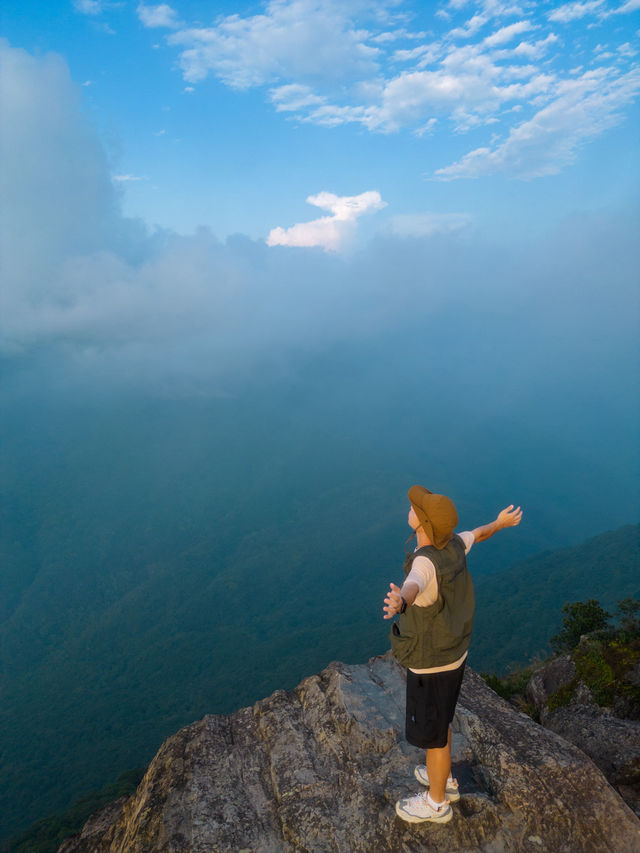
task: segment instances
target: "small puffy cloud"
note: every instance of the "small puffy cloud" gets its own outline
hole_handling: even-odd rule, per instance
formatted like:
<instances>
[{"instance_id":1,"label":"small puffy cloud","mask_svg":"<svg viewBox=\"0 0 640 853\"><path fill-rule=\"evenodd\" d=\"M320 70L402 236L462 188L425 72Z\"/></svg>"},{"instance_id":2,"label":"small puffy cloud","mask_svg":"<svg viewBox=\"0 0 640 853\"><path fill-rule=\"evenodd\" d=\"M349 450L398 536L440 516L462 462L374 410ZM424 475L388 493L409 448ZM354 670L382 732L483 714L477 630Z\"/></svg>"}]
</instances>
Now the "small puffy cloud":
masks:
<instances>
[{"instance_id":1,"label":"small puffy cloud","mask_svg":"<svg viewBox=\"0 0 640 853\"><path fill-rule=\"evenodd\" d=\"M529 120L512 129L506 140L494 148L482 147L470 152L457 162L436 172L441 179L470 178L499 173L503 173L522 178L530 178L556 174L564 167L574 161L577 152L581 146L622 120L621 109L634 100L640 91L640 70L636 69L617 78L609 79L606 68L585 73L581 77L564 81L557 86L556 95L550 103L541 109Z\"/></svg>"},{"instance_id":2,"label":"small puffy cloud","mask_svg":"<svg viewBox=\"0 0 640 853\"><path fill-rule=\"evenodd\" d=\"M324 210L330 211L332 215L304 223L300 223L285 229L278 227L271 231L267 240L268 246L317 247L335 251L341 248L346 238L352 233L356 220L364 214L378 211L386 206L378 191L369 191L356 196L347 196L341 197L329 192L323 191L316 195L307 197L307 202Z\"/></svg>"},{"instance_id":3,"label":"small puffy cloud","mask_svg":"<svg viewBox=\"0 0 640 853\"><path fill-rule=\"evenodd\" d=\"M528 31L534 29L534 25L529 21L523 20L501 28L497 31L484 39L484 44L488 47L492 48L506 43L512 40L516 36Z\"/></svg>"},{"instance_id":4,"label":"small puffy cloud","mask_svg":"<svg viewBox=\"0 0 640 853\"><path fill-rule=\"evenodd\" d=\"M274 88L270 92L270 98L277 111L296 111L305 108L312 107L316 107L326 102L326 98L313 93L310 87L300 84L289 84Z\"/></svg>"},{"instance_id":5,"label":"small puffy cloud","mask_svg":"<svg viewBox=\"0 0 640 853\"><path fill-rule=\"evenodd\" d=\"M546 54L551 46L558 41L558 37L554 33L550 33L546 38L533 42L520 42L511 52L514 57L530 59L539 59Z\"/></svg>"},{"instance_id":6,"label":"small puffy cloud","mask_svg":"<svg viewBox=\"0 0 640 853\"><path fill-rule=\"evenodd\" d=\"M629 57L633 57L637 55L637 50L631 46L631 44L627 42L617 47L617 52L622 56Z\"/></svg>"},{"instance_id":7,"label":"small puffy cloud","mask_svg":"<svg viewBox=\"0 0 640 853\"><path fill-rule=\"evenodd\" d=\"M567 23L582 18L586 16L595 14L603 10L604 0L586 0L586 2L572 2L564 4L553 10L548 15L549 20Z\"/></svg>"},{"instance_id":8,"label":"small puffy cloud","mask_svg":"<svg viewBox=\"0 0 640 853\"><path fill-rule=\"evenodd\" d=\"M153 6L140 3L137 8L137 12L139 19L143 25L148 28L169 28L174 29L180 26L179 16L175 10L167 4L162 4Z\"/></svg>"},{"instance_id":9,"label":"small puffy cloud","mask_svg":"<svg viewBox=\"0 0 640 853\"><path fill-rule=\"evenodd\" d=\"M450 36L457 38L462 38L466 39L472 37L488 22L488 18L485 14L477 13L461 27L454 28L450 33Z\"/></svg>"}]
</instances>

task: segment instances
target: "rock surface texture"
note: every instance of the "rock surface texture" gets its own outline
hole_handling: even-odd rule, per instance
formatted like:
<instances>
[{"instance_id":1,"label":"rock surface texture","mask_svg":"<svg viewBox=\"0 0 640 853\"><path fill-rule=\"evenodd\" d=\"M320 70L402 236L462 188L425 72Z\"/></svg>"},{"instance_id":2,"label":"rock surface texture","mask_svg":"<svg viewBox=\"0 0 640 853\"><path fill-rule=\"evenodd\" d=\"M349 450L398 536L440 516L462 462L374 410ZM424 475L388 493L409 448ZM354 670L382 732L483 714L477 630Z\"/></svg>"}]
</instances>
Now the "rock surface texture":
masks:
<instances>
[{"instance_id":1,"label":"rock surface texture","mask_svg":"<svg viewBox=\"0 0 640 853\"><path fill-rule=\"evenodd\" d=\"M355 667L334 662L318 675L306 679L291 693L281 691L229 716L208 716L178 732L163 744L133 797L110 805L87 823L81 834L64 842L59 853L281 853L417 851L576 853L637 853L640 849L640 822L585 754L553 732L545 730L504 702L474 673L467 669L453 728L454 773L459 779L462 798L453 806L454 818L445 825L405 823L395 816L394 801L420 789L413 776L414 764L424 762L424 753L403 741L405 672L388 654Z\"/></svg>"},{"instance_id":2,"label":"rock surface texture","mask_svg":"<svg viewBox=\"0 0 640 853\"><path fill-rule=\"evenodd\" d=\"M609 709L599 707L594 701L590 691L582 681L577 680L575 667L570 657L566 656L555 659L533 675L527 687L527 697L538 710L542 724L572 743L589 756L636 814L640 814L640 721L620 718ZM563 688L568 689L565 704L552 710L548 707L549 700Z\"/></svg>"},{"instance_id":3,"label":"rock surface texture","mask_svg":"<svg viewBox=\"0 0 640 853\"><path fill-rule=\"evenodd\" d=\"M567 655L556 658L533 674L526 687L526 697L537 710L543 725L548 712L547 701L562 688L568 686L576 676L576 668L571 656Z\"/></svg>"}]
</instances>

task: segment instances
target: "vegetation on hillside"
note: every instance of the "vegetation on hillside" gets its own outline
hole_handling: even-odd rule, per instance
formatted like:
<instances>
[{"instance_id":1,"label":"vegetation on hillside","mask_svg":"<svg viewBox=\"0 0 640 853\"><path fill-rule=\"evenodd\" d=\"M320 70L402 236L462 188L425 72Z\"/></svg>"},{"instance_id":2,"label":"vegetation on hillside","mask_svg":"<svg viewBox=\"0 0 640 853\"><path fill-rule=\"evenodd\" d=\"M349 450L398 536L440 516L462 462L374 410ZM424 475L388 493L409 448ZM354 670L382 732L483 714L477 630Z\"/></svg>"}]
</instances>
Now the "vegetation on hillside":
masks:
<instances>
[{"instance_id":1,"label":"vegetation on hillside","mask_svg":"<svg viewBox=\"0 0 640 853\"><path fill-rule=\"evenodd\" d=\"M579 631L584 634L602 627L602 612L605 620L620 598L640 599L640 583L638 537L638 525L629 525L614 532L599 535L578 546L546 552L499 572L474 579L477 604L473 643L470 652L470 664L478 671L492 671L501 676L520 669L532 660L544 660L559 647L550 645L550 640L562 630L562 602L584 602L576 616L580 622ZM563 634L556 642L572 644L580 638ZM603 612L593 611L589 601L597 600ZM577 619L570 619L569 630L575 631ZM571 616L571 612L564 610L564 616Z\"/></svg>"},{"instance_id":2,"label":"vegetation on hillside","mask_svg":"<svg viewBox=\"0 0 640 853\"><path fill-rule=\"evenodd\" d=\"M569 703L579 682L587 686L597 705L611 708L618 716L640 720L640 684L636 673L640 658L640 599L625 598L617 603L617 624L610 625L611 616L596 599L566 604L562 609L564 615L561 630L549 640L556 654L569 654L575 664L576 676L548 699L549 711ZM524 698L526 686L533 672L547 661L538 661L535 665L519 668L502 677L491 674L482 674L488 685L504 698L512 702L535 717L535 713Z\"/></svg>"}]
</instances>

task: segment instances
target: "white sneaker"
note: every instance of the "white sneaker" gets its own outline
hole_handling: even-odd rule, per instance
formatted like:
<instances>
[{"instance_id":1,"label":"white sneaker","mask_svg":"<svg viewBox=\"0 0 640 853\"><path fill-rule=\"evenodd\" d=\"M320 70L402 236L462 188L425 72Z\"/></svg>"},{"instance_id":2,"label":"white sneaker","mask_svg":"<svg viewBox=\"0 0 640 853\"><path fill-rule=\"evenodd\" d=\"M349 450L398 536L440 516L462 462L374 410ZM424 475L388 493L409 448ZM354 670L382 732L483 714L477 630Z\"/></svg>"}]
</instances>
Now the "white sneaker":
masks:
<instances>
[{"instance_id":1,"label":"white sneaker","mask_svg":"<svg viewBox=\"0 0 640 853\"><path fill-rule=\"evenodd\" d=\"M405 821L413 823L418 823L428 821L440 823L445 823L451 820L453 812L448 801L435 809L428 801L428 793L425 791L415 796L399 800L396 804L396 812L399 817Z\"/></svg>"},{"instance_id":2,"label":"white sneaker","mask_svg":"<svg viewBox=\"0 0 640 853\"><path fill-rule=\"evenodd\" d=\"M459 801L460 797L457 780L451 777L449 777L447 781L445 791L447 799L451 802L455 802ZM414 774L417 780L424 786L429 787L430 784L426 766L424 765L419 765L415 767Z\"/></svg>"}]
</instances>

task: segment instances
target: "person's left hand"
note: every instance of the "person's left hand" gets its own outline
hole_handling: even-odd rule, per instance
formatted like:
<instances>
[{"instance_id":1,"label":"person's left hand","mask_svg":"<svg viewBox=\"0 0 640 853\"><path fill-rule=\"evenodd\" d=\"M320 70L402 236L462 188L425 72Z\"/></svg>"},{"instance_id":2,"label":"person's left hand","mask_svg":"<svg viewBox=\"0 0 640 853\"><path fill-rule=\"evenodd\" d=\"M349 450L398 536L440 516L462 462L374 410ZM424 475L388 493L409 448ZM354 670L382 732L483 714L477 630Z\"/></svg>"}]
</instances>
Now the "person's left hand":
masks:
<instances>
[{"instance_id":1,"label":"person's left hand","mask_svg":"<svg viewBox=\"0 0 640 853\"><path fill-rule=\"evenodd\" d=\"M390 583L390 589L384 600L385 605L382 610L387 614L382 618L387 619L391 619L401 610L402 602L401 591L399 587L392 583Z\"/></svg>"},{"instance_id":2,"label":"person's left hand","mask_svg":"<svg viewBox=\"0 0 640 853\"><path fill-rule=\"evenodd\" d=\"M521 507L514 508L514 505L510 505L501 511L497 518L498 529L503 529L507 527L517 526L520 522L523 514Z\"/></svg>"}]
</instances>

